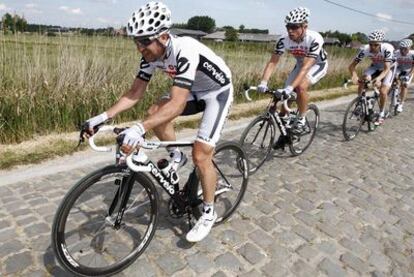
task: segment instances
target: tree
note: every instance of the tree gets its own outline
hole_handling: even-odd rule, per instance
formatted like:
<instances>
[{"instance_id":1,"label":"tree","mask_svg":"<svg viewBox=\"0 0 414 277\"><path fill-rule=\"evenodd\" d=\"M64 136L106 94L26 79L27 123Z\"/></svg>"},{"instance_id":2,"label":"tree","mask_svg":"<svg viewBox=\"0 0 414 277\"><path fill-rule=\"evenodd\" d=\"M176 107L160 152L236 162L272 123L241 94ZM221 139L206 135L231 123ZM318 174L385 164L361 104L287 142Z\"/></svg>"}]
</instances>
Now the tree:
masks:
<instances>
[{"instance_id":1,"label":"tree","mask_svg":"<svg viewBox=\"0 0 414 277\"><path fill-rule=\"evenodd\" d=\"M17 31L22 32L26 30L27 28L27 22L24 18L17 15L16 14L12 16L11 14L7 13L2 17L2 23L4 31L9 30L14 33Z\"/></svg>"},{"instance_id":2,"label":"tree","mask_svg":"<svg viewBox=\"0 0 414 277\"><path fill-rule=\"evenodd\" d=\"M227 28L225 32L225 39L229 41L237 41L238 39L238 34L237 30L236 30L233 28Z\"/></svg>"},{"instance_id":3,"label":"tree","mask_svg":"<svg viewBox=\"0 0 414 277\"><path fill-rule=\"evenodd\" d=\"M188 28L194 30L200 30L209 33L213 32L215 28L215 20L208 16L194 16L188 20L187 25Z\"/></svg>"},{"instance_id":4,"label":"tree","mask_svg":"<svg viewBox=\"0 0 414 277\"><path fill-rule=\"evenodd\" d=\"M359 32L355 33L351 35L352 40L355 40L360 42L364 44L368 42L368 38L366 34Z\"/></svg>"},{"instance_id":5,"label":"tree","mask_svg":"<svg viewBox=\"0 0 414 277\"><path fill-rule=\"evenodd\" d=\"M245 27L243 24L239 26L239 32L242 33L244 32L245 28Z\"/></svg>"}]
</instances>

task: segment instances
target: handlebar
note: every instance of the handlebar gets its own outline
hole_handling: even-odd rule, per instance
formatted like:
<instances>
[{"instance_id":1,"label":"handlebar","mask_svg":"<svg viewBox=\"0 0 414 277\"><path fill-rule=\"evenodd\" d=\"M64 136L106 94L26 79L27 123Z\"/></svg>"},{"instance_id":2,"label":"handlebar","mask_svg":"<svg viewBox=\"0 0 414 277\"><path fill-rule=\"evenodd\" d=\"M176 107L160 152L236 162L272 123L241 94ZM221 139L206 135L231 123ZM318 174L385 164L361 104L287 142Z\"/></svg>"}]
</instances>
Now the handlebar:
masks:
<instances>
[{"instance_id":1,"label":"handlebar","mask_svg":"<svg viewBox=\"0 0 414 277\"><path fill-rule=\"evenodd\" d=\"M283 99L283 106L284 108L287 112L291 112L291 110L288 105L288 101L296 100L297 96L296 92L293 92L290 94L288 99L284 99L283 98L283 96L277 90L273 91L271 90L269 90L264 93L269 94L270 94L274 97L279 100L282 100ZM248 101L252 101L249 94L250 91L257 91L257 87L255 86L249 86L244 92L245 97Z\"/></svg>"},{"instance_id":2,"label":"handlebar","mask_svg":"<svg viewBox=\"0 0 414 277\"><path fill-rule=\"evenodd\" d=\"M149 159L145 153L144 149L152 150L173 145L184 146L190 146L194 144L194 141L148 141L144 140L144 141L136 147L139 150L133 151L128 155L120 151L121 156L126 156L126 163L130 169L136 172L147 172L151 170L151 167L148 165L138 165L133 161L143 164ZM97 133L112 132L118 135L126 128L118 128L113 126L105 125L98 129L96 133L88 139L88 143L93 150L99 152L112 152L112 147L98 146L95 144L95 140ZM120 147L122 144L122 140L117 139L117 143Z\"/></svg>"}]
</instances>

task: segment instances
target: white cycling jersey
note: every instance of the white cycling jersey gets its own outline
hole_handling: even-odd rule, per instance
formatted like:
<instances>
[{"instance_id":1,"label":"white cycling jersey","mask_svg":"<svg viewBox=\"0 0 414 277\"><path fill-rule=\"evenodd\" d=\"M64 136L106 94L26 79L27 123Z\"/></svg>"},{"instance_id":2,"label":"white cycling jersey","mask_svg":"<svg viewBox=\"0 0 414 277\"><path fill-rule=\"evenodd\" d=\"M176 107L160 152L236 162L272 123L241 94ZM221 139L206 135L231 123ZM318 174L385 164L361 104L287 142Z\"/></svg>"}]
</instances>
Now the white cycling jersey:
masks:
<instances>
[{"instance_id":1,"label":"white cycling jersey","mask_svg":"<svg viewBox=\"0 0 414 277\"><path fill-rule=\"evenodd\" d=\"M398 50L394 52L394 58L397 63L397 70L403 72L401 71L405 71L407 72L411 70L414 65L414 50L410 50L405 56L399 51L401 50Z\"/></svg>"},{"instance_id":2,"label":"white cycling jersey","mask_svg":"<svg viewBox=\"0 0 414 277\"><path fill-rule=\"evenodd\" d=\"M298 43L290 39L287 34L283 35L277 42L274 50L274 54L281 55L286 51L294 56L297 60L297 64L302 65L304 57L311 57L316 59L316 63L325 63L327 59L327 54L323 47L324 41L322 36L317 32L311 30L307 30L305 35L302 41Z\"/></svg>"},{"instance_id":3,"label":"white cycling jersey","mask_svg":"<svg viewBox=\"0 0 414 277\"><path fill-rule=\"evenodd\" d=\"M355 58L355 61L359 62L361 61L366 57L371 59L372 63L370 67L377 68L375 69L383 70L384 68L384 63L387 62L393 62L393 56L394 48L391 44L387 43L381 43L380 50L377 54L370 52L370 48L368 44L361 47L359 52Z\"/></svg>"},{"instance_id":4,"label":"white cycling jersey","mask_svg":"<svg viewBox=\"0 0 414 277\"><path fill-rule=\"evenodd\" d=\"M153 62L147 62L142 58L137 77L148 82L157 67L173 78L173 85L188 89L192 92L200 92L217 91L231 83L231 72L223 60L207 47L195 39L188 37L177 37L171 35L167 44L165 56L160 60Z\"/></svg>"}]
</instances>

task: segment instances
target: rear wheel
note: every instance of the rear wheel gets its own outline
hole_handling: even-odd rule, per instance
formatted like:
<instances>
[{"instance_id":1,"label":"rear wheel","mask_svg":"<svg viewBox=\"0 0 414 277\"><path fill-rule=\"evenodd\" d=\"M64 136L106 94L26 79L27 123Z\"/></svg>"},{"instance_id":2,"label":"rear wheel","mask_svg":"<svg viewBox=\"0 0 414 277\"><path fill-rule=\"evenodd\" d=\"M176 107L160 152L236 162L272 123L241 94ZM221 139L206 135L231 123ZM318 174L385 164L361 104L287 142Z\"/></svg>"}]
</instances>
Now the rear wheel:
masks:
<instances>
[{"instance_id":1,"label":"rear wheel","mask_svg":"<svg viewBox=\"0 0 414 277\"><path fill-rule=\"evenodd\" d=\"M52 229L52 245L57 259L62 266L76 276L105 276L114 274L124 269L138 258L146 248L154 235L158 219L158 194L151 180L144 174L134 174L125 166L109 166L92 173L81 180L65 196L58 209L55 216ZM121 200L125 193L129 196L125 206L121 207ZM119 216L122 224L114 224ZM119 214L123 209L123 217Z\"/></svg>"},{"instance_id":2,"label":"rear wheel","mask_svg":"<svg viewBox=\"0 0 414 277\"><path fill-rule=\"evenodd\" d=\"M249 165L249 173L251 174L257 171L261 167L268 157L270 152L271 152L276 133L276 125L273 118L270 114L266 114L257 117L249 124L243 132L240 139L240 143L246 153L248 159Z\"/></svg>"},{"instance_id":3,"label":"rear wheel","mask_svg":"<svg viewBox=\"0 0 414 277\"><path fill-rule=\"evenodd\" d=\"M296 134L292 132L289 132L290 143L289 144L289 148L292 154L296 156L302 154L311 144L314 138L319 124L320 116L319 110L316 105L310 104L307 111L305 116L306 122L304 129L300 134Z\"/></svg>"},{"instance_id":4,"label":"rear wheel","mask_svg":"<svg viewBox=\"0 0 414 277\"><path fill-rule=\"evenodd\" d=\"M348 106L345 112L342 127L343 134L345 139L349 141L353 139L357 136L360 131L362 126L365 122L365 107L364 103L359 96L353 100Z\"/></svg>"}]
</instances>

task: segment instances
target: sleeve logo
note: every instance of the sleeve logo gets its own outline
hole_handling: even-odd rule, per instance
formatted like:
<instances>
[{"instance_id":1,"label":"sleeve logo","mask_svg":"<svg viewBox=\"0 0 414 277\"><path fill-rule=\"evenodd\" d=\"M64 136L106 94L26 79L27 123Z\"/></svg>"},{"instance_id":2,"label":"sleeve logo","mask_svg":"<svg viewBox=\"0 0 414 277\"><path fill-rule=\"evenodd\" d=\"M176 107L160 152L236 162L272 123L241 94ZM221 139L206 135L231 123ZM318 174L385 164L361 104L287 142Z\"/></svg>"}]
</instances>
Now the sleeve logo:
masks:
<instances>
[{"instance_id":1,"label":"sleeve logo","mask_svg":"<svg viewBox=\"0 0 414 277\"><path fill-rule=\"evenodd\" d=\"M190 64L188 59L184 57L180 57L181 51L180 51L177 56L177 75L184 74L189 69L190 65Z\"/></svg>"}]
</instances>

